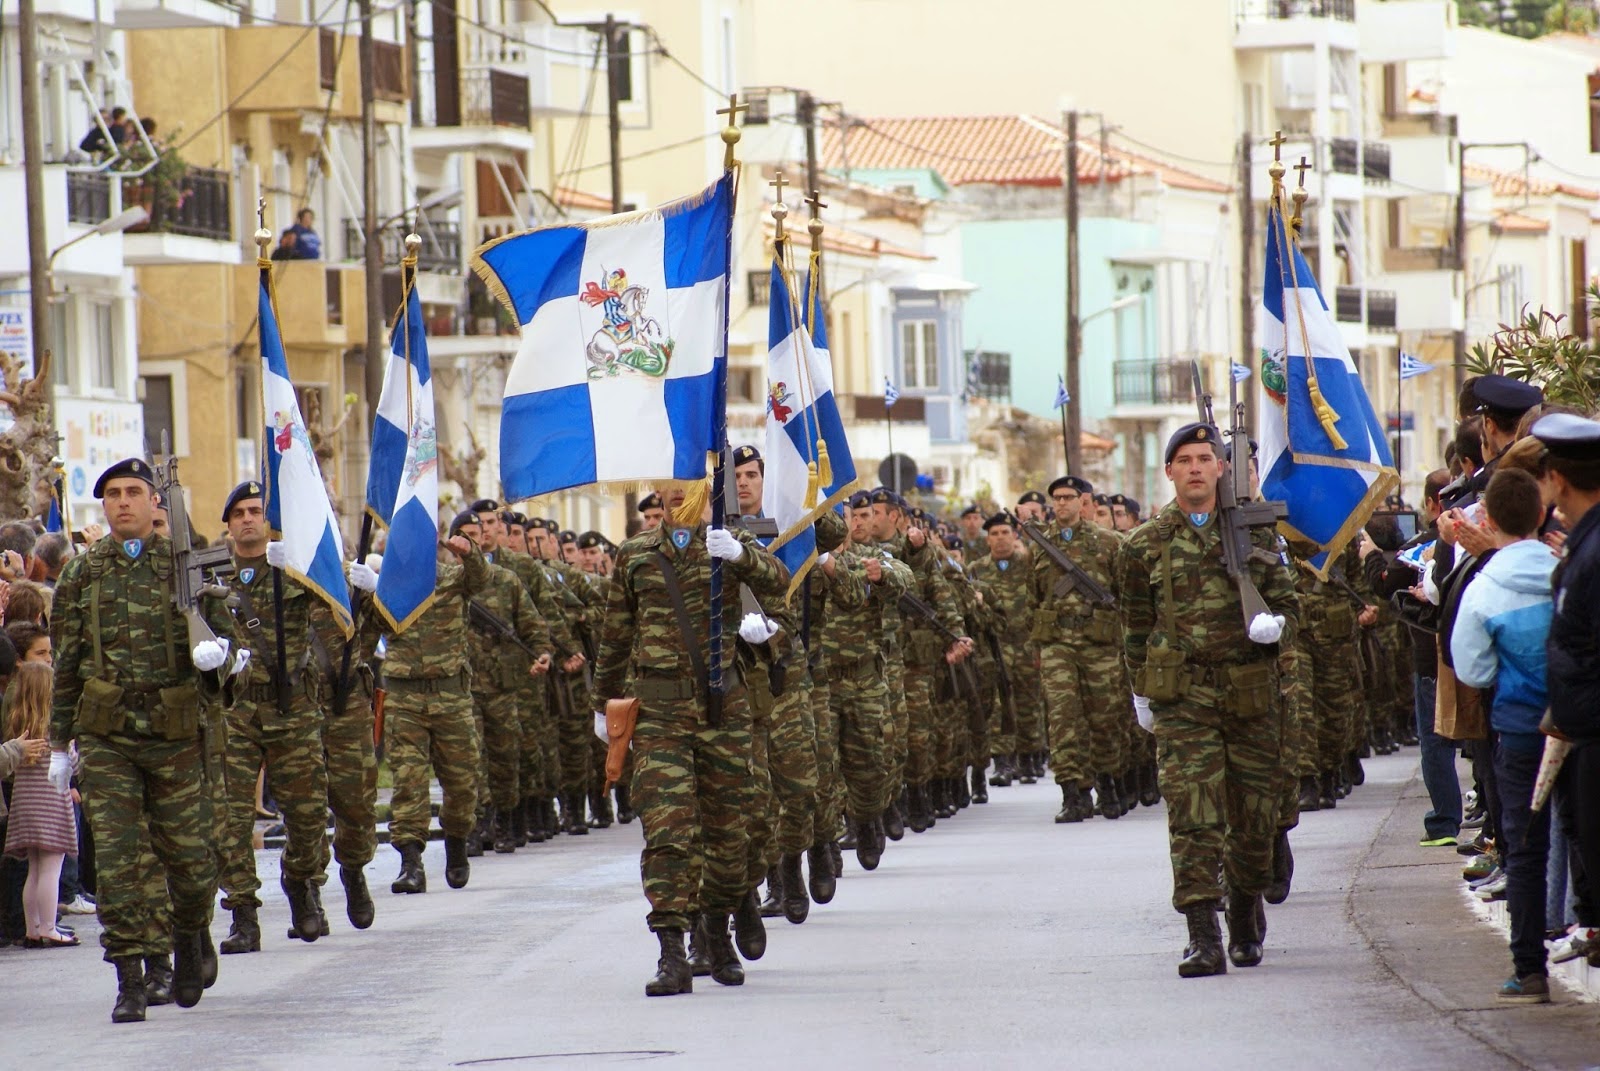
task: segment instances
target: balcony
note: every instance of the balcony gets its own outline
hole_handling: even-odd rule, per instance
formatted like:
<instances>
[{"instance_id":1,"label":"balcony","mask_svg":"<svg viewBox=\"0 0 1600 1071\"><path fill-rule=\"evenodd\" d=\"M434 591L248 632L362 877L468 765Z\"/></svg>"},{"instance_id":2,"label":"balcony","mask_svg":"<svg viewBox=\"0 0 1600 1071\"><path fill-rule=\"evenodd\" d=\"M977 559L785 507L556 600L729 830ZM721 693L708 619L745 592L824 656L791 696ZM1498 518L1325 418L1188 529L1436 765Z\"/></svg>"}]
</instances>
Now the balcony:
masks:
<instances>
[{"instance_id":1,"label":"balcony","mask_svg":"<svg viewBox=\"0 0 1600 1071\"><path fill-rule=\"evenodd\" d=\"M125 242L125 260L136 267L201 263L239 264L243 261L242 246L234 241L234 204L232 198L232 178L229 172L207 168L189 167L173 188L169 180L157 180L153 174L121 181L123 206L144 206L150 217L146 224L128 232Z\"/></svg>"},{"instance_id":2,"label":"balcony","mask_svg":"<svg viewBox=\"0 0 1600 1071\"><path fill-rule=\"evenodd\" d=\"M453 222L425 222L416 230L422 242L418 252L418 267L419 271L451 274L460 274L462 270L462 245L459 225ZM398 222L379 232L384 264L398 265L405 255L404 238L411 228ZM347 218L344 222L346 260L357 260L361 258L364 244L359 221Z\"/></svg>"},{"instance_id":3,"label":"balcony","mask_svg":"<svg viewBox=\"0 0 1600 1071\"><path fill-rule=\"evenodd\" d=\"M107 173L68 171L66 175L67 207L67 217L69 222L95 226L111 217L111 181Z\"/></svg>"},{"instance_id":4,"label":"balcony","mask_svg":"<svg viewBox=\"0 0 1600 1071\"><path fill-rule=\"evenodd\" d=\"M1383 272L1388 273L1459 270L1459 259L1452 247L1410 248L1387 247L1383 251Z\"/></svg>"},{"instance_id":5,"label":"balcony","mask_svg":"<svg viewBox=\"0 0 1600 1071\"><path fill-rule=\"evenodd\" d=\"M357 36L320 27L314 35L298 26L250 25L226 32L227 93L232 111L268 113L300 122L304 116L329 114L335 120L354 120L360 116L361 79ZM377 122L385 124L406 122L408 92L404 47L392 42L377 40L374 80Z\"/></svg>"},{"instance_id":6,"label":"balcony","mask_svg":"<svg viewBox=\"0 0 1600 1071\"><path fill-rule=\"evenodd\" d=\"M1389 183L1391 176L1391 152L1388 146L1375 142L1367 142L1364 147L1362 166L1363 177L1370 182Z\"/></svg>"},{"instance_id":7,"label":"balcony","mask_svg":"<svg viewBox=\"0 0 1600 1071\"><path fill-rule=\"evenodd\" d=\"M1389 182L1391 173L1391 153L1389 147L1377 142L1369 142L1364 145L1356 139L1334 138L1329 141L1329 152L1328 168L1334 173L1363 176L1367 181Z\"/></svg>"},{"instance_id":8,"label":"balcony","mask_svg":"<svg viewBox=\"0 0 1600 1071\"><path fill-rule=\"evenodd\" d=\"M144 30L198 28L236 28L240 22L237 8L208 0L117 0L115 7L115 25L118 30Z\"/></svg>"},{"instance_id":9,"label":"balcony","mask_svg":"<svg viewBox=\"0 0 1600 1071\"><path fill-rule=\"evenodd\" d=\"M1192 362L1158 359L1116 361L1113 368L1114 403L1119 406L1192 406L1194 402Z\"/></svg>"},{"instance_id":10,"label":"balcony","mask_svg":"<svg viewBox=\"0 0 1600 1071\"><path fill-rule=\"evenodd\" d=\"M1354 22L1356 18L1356 0L1236 0L1236 22L1255 21L1278 21L1308 18L1313 19L1331 19L1343 22Z\"/></svg>"},{"instance_id":11,"label":"balcony","mask_svg":"<svg viewBox=\"0 0 1600 1071\"><path fill-rule=\"evenodd\" d=\"M1295 51L1326 45L1342 51L1355 51L1359 46L1360 34L1356 25L1356 0L1235 0L1235 48L1242 50Z\"/></svg>"},{"instance_id":12,"label":"balcony","mask_svg":"<svg viewBox=\"0 0 1600 1071\"><path fill-rule=\"evenodd\" d=\"M1336 321L1347 323L1363 323L1362 307L1362 290L1358 287L1339 286L1336 291L1335 310Z\"/></svg>"},{"instance_id":13,"label":"balcony","mask_svg":"<svg viewBox=\"0 0 1600 1071\"><path fill-rule=\"evenodd\" d=\"M1397 330L1397 297L1395 292L1386 290L1367 290L1366 324L1370 331L1391 333Z\"/></svg>"}]
</instances>

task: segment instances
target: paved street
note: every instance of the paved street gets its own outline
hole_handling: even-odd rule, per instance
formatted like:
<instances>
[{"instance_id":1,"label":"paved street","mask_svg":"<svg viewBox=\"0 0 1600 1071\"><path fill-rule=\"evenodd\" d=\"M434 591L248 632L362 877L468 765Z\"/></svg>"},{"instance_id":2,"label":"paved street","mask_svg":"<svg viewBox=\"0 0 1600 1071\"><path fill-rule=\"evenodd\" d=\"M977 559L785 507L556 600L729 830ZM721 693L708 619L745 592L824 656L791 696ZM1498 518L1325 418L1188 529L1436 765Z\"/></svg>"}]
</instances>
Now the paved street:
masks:
<instances>
[{"instance_id":1,"label":"paved street","mask_svg":"<svg viewBox=\"0 0 1600 1071\"><path fill-rule=\"evenodd\" d=\"M1058 827L1049 822L1059 797L1048 784L993 791L993 802L893 846L874 875L848 862L837 899L799 928L774 919L769 951L740 990L697 979L694 995L648 1001L641 992L656 957L637 882L637 824L477 861L467 890L445 888L441 845L429 846L430 893L401 899L386 892L396 857L384 847L369 874L380 900L377 926L359 934L346 925L336 881L328 901L334 934L308 947L283 939L287 914L273 879L264 916L267 952L222 960L221 978L197 1009L155 1008L145 1025L109 1024L115 977L94 947L57 951L0 950L2 1066L303 1068L578 1067L637 1061L680 1067L984 1067L1573 1068L1600 1065L1600 1008L1559 997L1557 1007L1496 1009L1492 992L1507 970L1504 946L1462 903L1456 853L1415 847L1422 802L1411 750L1368 762L1368 784L1335 812L1309 815L1296 836L1298 867L1292 899L1269 912L1268 958L1260 968L1183 982L1174 973L1184 925L1170 907L1163 811L1142 809L1120 821ZM92 918L78 920L87 947L97 933ZM263 873L277 872L273 853L262 853Z\"/></svg>"}]
</instances>

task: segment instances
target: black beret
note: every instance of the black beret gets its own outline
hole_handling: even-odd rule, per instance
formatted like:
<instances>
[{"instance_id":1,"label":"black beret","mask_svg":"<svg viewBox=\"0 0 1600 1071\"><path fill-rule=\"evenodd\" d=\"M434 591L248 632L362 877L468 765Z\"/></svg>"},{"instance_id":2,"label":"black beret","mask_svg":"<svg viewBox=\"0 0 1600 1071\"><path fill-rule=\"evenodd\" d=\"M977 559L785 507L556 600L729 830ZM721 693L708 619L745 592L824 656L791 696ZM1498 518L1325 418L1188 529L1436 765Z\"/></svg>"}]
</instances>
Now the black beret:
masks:
<instances>
[{"instance_id":1,"label":"black beret","mask_svg":"<svg viewBox=\"0 0 1600 1071\"><path fill-rule=\"evenodd\" d=\"M154 488L154 473L149 464L140 458L128 458L113 464L101 474L93 488L93 496L97 499L103 498L104 488L109 481L120 478L136 478Z\"/></svg>"},{"instance_id":2,"label":"black beret","mask_svg":"<svg viewBox=\"0 0 1600 1071\"><path fill-rule=\"evenodd\" d=\"M468 508L471 512L478 513L488 512L499 513L502 508L501 504L492 498L483 498L473 502Z\"/></svg>"},{"instance_id":3,"label":"black beret","mask_svg":"<svg viewBox=\"0 0 1600 1071\"><path fill-rule=\"evenodd\" d=\"M926 520L927 514L919 507L915 507L910 510L910 516L914 519L919 520Z\"/></svg>"},{"instance_id":4,"label":"black beret","mask_svg":"<svg viewBox=\"0 0 1600 1071\"><path fill-rule=\"evenodd\" d=\"M1176 430L1169 439L1165 453L1165 463L1170 465L1178 450L1191 443L1209 443L1215 448L1221 437L1215 427L1209 424L1195 422L1184 425Z\"/></svg>"},{"instance_id":5,"label":"black beret","mask_svg":"<svg viewBox=\"0 0 1600 1071\"><path fill-rule=\"evenodd\" d=\"M1600 461L1600 422L1570 414L1559 413L1542 416L1532 426L1530 434L1544 444L1551 456L1560 459L1578 461Z\"/></svg>"},{"instance_id":6,"label":"black beret","mask_svg":"<svg viewBox=\"0 0 1600 1071\"><path fill-rule=\"evenodd\" d=\"M993 528L999 526L1010 526L1014 528L1017 526L1016 520L1009 512L1001 511L988 518L984 523L984 530L988 531Z\"/></svg>"},{"instance_id":7,"label":"black beret","mask_svg":"<svg viewBox=\"0 0 1600 1071\"><path fill-rule=\"evenodd\" d=\"M964 549L964 540L959 536L951 534L945 537L945 542L948 550L958 551Z\"/></svg>"},{"instance_id":8,"label":"black beret","mask_svg":"<svg viewBox=\"0 0 1600 1071\"><path fill-rule=\"evenodd\" d=\"M1088 481L1078 476L1068 475L1057 478L1047 488L1048 493L1052 495L1060 487L1067 487L1081 494L1093 494L1093 487Z\"/></svg>"},{"instance_id":9,"label":"black beret","mask_svg":"<svg viewBox=\"0 0 1600 1071\"><path fill-rule=\"evenodd\" d=\"M261 484L256 481L245 481L233 489L226 500L221 519L223 523L227 522L234 507L243 501L253 498L262 498L263 490Z\"/></svg>"},{"instance_id":10,"label":"black beret","mask_svg":"<svg viewBox=\"0 0 1600 1071\"><path fill-rule=\"evenodd\" d=\"M1049 504L1044 495L1035 490L1031 490L1024 493L1018 500L1018 505L1033 503L1045 505Z\"/></svg>"},{"instance_id":11,"label":"black beret","mask_svg":"<svg viewBox=\"0 0 1600 1071\"><path fill-rule=\"evenodd\" d=\"M870 492L863 490L857 492L850 496L848 504L851 509L857 509L866 508L870 506L873 500Z\"/></svg>"},{"instance_id":12,"label":"black beret","mask_svg":"<svg viewBox=\"0 0 1600 1071\"><path fill-rule=\"evenodd\" d=\"M577 546L581 549L587 549L606 546L606 539L598 532L592 530L584 533L577 538Z\"/></svg>"},{"instance_id":13,"label":"black beret","mask_svg":"<svg viewBox=\"0 0 1600 1071\"><path fill-rule=\"evenodd\" d=\"M882 504L903 510L905 506L904 500L889 488L879 487L870 492L870 503L875 504Z\"/></svg>"},{"instance_id":14,"label":"black beret","mask_svg":"<svg viewBox=\"0 0 1600 1071\"><path fill-rule=\"evenodd\" d=\"M459 512L452 520L448 532L453 536L459 534L461 528L467 525L476 525L480 523L476 512L471 510Z\"/></svg>"},{"instance_id":15,"label":"black beret","mask_svg":"<svg viewBox=\"0 0 1600 1071\"><path fill-rule=\"evenodd\" d=\"M1512 414L1519 414L1543 402L1543 394L1539 387L1499 374L1489 374L1478 377L1471 385L1471 389L1481 408Z\"/></svg>"},{"instance_id":16,"label":"black beret","mask_svg":"<svg viewBox=\"0 0 1600 1071\"><path fill-rule=\"evenodd\" d=\"M578 541L578 537L576 533L570 530L562 530L559 534L559 542L563 544L573 544Z\"/></svg>"},{"instance_id":17,"label":"black beret","mask_svg":"<svg viewBox=\"0 0 1600 1071\"><path fill-rule=\"evenodd\" d=\"M524 515L510 510L503 510L500 515L502 523L509 527L512 526L525 527L526 523L526 519Z\"/></svg>"},{"instance_id":18,"label":"black beret","mask_svg":"<svg viewBox=\"0 0 1600 1071\"><path fill-rule=\"evenodd\" d=\"M1127 512L1132 515L1137 516L1140 514L1142 508L1139 501L1130 497L1124 496L1124 505Z\"/></svg>"},{"instance_id":19,"label":"black beret","mask_svg":"<svg viewBox=\"0 0 1600 1071\"><path fill-rule=\"evenodd\" d=\"M978 505L974 504L970 504L962 510L960 516L963 518L970 515L982 516L982 511Z\"/></svg>"},{"instance_id":20,"label":"black beret","mask_svg":"<svg viewBox=\"0 0 1600 1071\"><path fill-rule=\"evenodd\" d=\"M758 449L751 445L743 445L734 449L732 456L733 460L733 466L737 468L749 463L762 461L762 456Z\"/></svg>"},{"instance_id":21,"label":"black beret","mask_svg":"<svg viewBox=\"0 0 1600 1071\"><path fill-rule=\"evenodd\" d=\"M655 492L651 492L640 499L636 510L641 513L649 510L658 509L664 509L664 503L659 493Z\"/></svg>"},{"instance_id":22,"label":"black beret","mask_svg":"<svg viewBox=\"0 0 1600 1071\"><path fill-rule=\"evenodd\" d=\"M525 518L524 525L525 529L529 531L536 530L543 530L547 528L547 524L544 519L535 517Z\"/></svg>"},{"instance_id":23,"label":"black beret","mask_svg":"<svg viewBox=\"0 0 1600 1071\"><path fill-rule=\"evenodd\" d=\"M1100 494L1094 494L1092 497L1096 505L1105 506L1109 505L1109 497L1102 493Z\"/></svg>"}]
</instances>

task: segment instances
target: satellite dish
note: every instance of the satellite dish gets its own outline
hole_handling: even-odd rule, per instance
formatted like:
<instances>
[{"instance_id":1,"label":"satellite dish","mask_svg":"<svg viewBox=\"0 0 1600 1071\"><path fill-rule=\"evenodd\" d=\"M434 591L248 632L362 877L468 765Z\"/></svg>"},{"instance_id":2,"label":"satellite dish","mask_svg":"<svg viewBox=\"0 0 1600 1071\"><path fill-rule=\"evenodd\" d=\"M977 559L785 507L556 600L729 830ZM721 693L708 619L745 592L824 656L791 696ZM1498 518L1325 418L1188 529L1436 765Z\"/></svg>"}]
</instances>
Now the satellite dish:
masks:
<instances>
[{"instance_id":1,"label":"satellite dish","mask_svg":"<svg viewBox=\"0 0 1600 1071\"><path fill-rule=\"evenodd\" d=\"M878 473L882 486L897 490L901 493L915 490L918 471L916 461L907 455L894 452L880 462Z\"/></svg>"}]
</instances>

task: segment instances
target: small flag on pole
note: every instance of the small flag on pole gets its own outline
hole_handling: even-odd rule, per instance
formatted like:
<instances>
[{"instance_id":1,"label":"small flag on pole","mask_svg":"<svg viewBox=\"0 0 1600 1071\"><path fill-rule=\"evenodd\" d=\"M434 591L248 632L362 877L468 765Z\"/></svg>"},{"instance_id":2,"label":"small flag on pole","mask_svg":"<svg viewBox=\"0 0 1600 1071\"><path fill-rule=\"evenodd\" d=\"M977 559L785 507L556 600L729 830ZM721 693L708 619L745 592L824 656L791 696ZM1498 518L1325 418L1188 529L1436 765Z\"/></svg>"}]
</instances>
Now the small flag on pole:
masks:
<instances>
[{"instance_id":1,"label":"small flag on pole","mask_svg":"<svg viewBox=\"0 0 1600 1071\"><path fill-rule=\"evenodd\" d=\"M1434 370L1435 366L1412 355L1402 352L1400 358L1399 376L1402 381L1423 375Z\"/></svg>"},{"instance_id":2,"label":"small flag on pole","mask_svg":"<svg viewBox=\"0 0 1600 1071\"><path fill-rule=\"evenodd\" d=\"M964 400L971 401L979 396L982 379L982 364L979 353L974 352L967 366L967 380L964 392Z\"/></svg>"},{"instance_id":3,"label":"small flag on pole","mask_svg":"<svg viewBox=\"0 0 1600 1071\"><path fill-rule=\"evenodd\" d=\"M887 377L885 377L884 386L884 397L886 409L892 407L900 397L900 392Z\"/></svg>"},{"instance_id":4,"label":"small flag on pole","mask_svg":"<svg viewBox=\"0 0 1600 1071\"><path fill-rule=\"evenodd\" d=\"M1252 373L1248 366L1233 361L1231 367L1232 375L1235 382L1242 382L1250 378Z\"/></svg>"},{"instance_id":5,"label":"small flag on pole","mask_svg":"<svg viewBox=\"0 0 1600 1071\"><path fill-rule=\"evenodd\" d=\"M1062 376L1058 373L1058 389L1053 404L1053 408L1061 408L1070 403L1070 396L1065 384Z\"/></svg>"}]
</instances>

